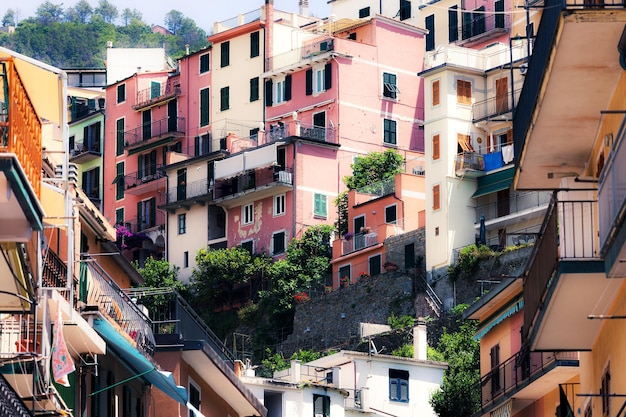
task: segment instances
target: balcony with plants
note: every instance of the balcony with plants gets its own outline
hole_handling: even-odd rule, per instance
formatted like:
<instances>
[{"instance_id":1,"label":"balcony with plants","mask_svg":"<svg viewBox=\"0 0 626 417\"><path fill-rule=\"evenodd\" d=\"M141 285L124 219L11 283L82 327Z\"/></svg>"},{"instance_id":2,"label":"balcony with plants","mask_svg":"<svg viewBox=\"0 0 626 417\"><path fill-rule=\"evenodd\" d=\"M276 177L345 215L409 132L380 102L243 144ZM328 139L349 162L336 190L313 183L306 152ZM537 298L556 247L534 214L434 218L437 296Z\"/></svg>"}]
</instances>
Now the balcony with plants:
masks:
<instances>
[{"instance_id":1,"label":"balcony with plants","mask_svg":"<svg viewBox=\"0 0 626 417\"><path fill-rule=\"evenodd\" d=\"M185 136L185 118L169 116L159 120L153 121L131 129L124 132L124 149L131 155L158 147L167 144Z\"/></svg>"},{"instance_id":2,"label":"balcony with plants","mask_svg":"<svg viewBox=\"0 0 626 417\"><path fill-rule=\"evenodd\" d=\"M139 90L137 93L136 103L131 107L137 111L141 111L156 105L162 105L182 94L182 91L179 77L173 77L162 83L152 81L150 88Z\"/></svg>"}]
</instances>

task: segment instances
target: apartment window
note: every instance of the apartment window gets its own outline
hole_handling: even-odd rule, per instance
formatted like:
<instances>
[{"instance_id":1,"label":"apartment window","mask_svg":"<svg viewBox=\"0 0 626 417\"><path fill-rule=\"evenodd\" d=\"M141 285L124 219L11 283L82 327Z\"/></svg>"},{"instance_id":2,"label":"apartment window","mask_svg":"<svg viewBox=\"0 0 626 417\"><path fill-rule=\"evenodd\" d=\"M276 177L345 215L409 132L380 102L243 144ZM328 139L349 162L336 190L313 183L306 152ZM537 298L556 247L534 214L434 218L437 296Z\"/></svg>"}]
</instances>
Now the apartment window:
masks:
<instances>
[{"instance_id":1,"label":"apartment window","mask_svg":"<svg viewBox=\"0 0 626 417\"><path fill-rule=\"evenodd\" d=\"M282 103L291 99L291 75L287 75L284 79L276 82L274 88L274 95L275 99L273 103L278 104Z\"/></svg>"},{"instance_id":2,"label":"apartment window","mask_svg":"<svg viewBox=\"0 0 626 417\"><path fill-rule=\"evenodd\" d=\"M200 69L200 74L205 73L209 71L210 69L210 55L211 54L207 53L206 54L200 55L199 59Z\"/></svg>"},{"instance_id":3,"label":"apartment window","mask_svg":"<svg viewBox=\"0 0 626 417\"><path fill-rule=\"evenodd\" d=\"M319 93L320 92L325 91L325 86L324 82L325 76L325 71L324 67L319 69L315 69L314 72L315 77L314 78L314 89L315 93Z\"/></svg>"},{"instance_id":4,"label":"apartment window","mask_svg":"<svg viewBox=\"0 0 626 417\"><path fill-rule=\"evenodd\" d=\"M281 232L277 232L273 233L272 238L272 254L275 255L281 254L285 252L286 243L285 242L285 238L286 236L284 231L279 231Z\"/></svg>"},{"instance_id":5,"label":"apartment window","mask_svg":"<svg viewBox=\"0 0 626 417\"><path fill-rule=\"evenodd\" d=\"M220 111L224 111L229 109L229 86L221 88L220 93Z\"/></svg>"},{"instance_id":6,"label":"apartment window","mask_svg":"<svg viewBox=\"0 0 626 417\"><path fill-rule=\"evenodd\" d=\"M471 12L463 12L462 15L463 20L462 31L462 38L467 39L481 34L485 32L485 9L483 5Z\"/></svg>"},{"instance_id":7,"label":"apartment window","mask_svg":"<svg viewBox=\"0 0 626 417\"><path fill-rule=\"evenodd\" d=\"M156 226L156 198L154 197L149 199L141 201L137 203L137 212L138 226L139 230L145 230Z\"/></svg>"},{"instance_id":8,"label":"apartment window","mask_svg":"<svg viewBox=\"0 0 626 417\"><path fill-rule=\"evenodd\" d=\"M426 36L426 41L425 39L426 47L426 51L430 51L435 49L435 24L434 15L430 15L425 17L425 23L426 29L430 32Z\"/></svg>"},{"instance_id":9,"label":"apartment window","mask_svg":"<svg viewBox=\"0 0 626 417\"><path fill-rule=\"evenodd\" d=\"M397 222L397 207L395 204L390 206L385 207L385 223L388 224L396 224Z\"/></svg>"},{"instance_id":10,"label":"apartment window","mask_svg":"<svg viewBox=\"0 0 626 417\"><path fill-rule=\"evenodd\" d=\"M184 213L178 215L178 234L185 234L186 232L186 213Z\"/></svg>"},{"instance_id":11,"label":"apartment window","mask_svg":"<svg viewBox=\"0 0 626 417\"><path fill-rule=\"evenodd\" d=\"M396 99L399 92L400 92L397 85L397 75L388 73L383 73L383 97L387 98Z\"/></svg>"},{"instance_id":12,"label":"apartment window","mask_svg":"<svg viewBox=\"0 0 626 417\"><path fill-rule=\"evenodd\" d=\"M248 224L252 224L254 220L254 207L252 203L251 204L247 204L243 206L242 207L242 224L246 225Z\"/></svg>"},{"instance_id":13,"label":"apartment window","mask_svg":"<svg viewBox=\"0 0 626 417\"><path fill-rule=\"evenodd\" d=\"M251 58L258 57L260 53L260 34L258 31L250 34L250 56Z\"/></svg>"},{"instance_id":14,"label":"apartment window","mask_svg":"<svg viewBox=\"0 0 626 417\"><path fill-rule=\"evenodd\" d=\"M330 417L330 396L314 394L313 397L314 413L314 417Z\"/></svg>"},{"instance_id":15,"label":"apartment window","mask_svg":"<svg viewBox=\"0 0 626 417\"><path fill-rule=\"evenodd\" d=\"M438 184L433 186L432 192L433 198L433 210L439 210L440 208L440 185Z\"/></svg>"},{"instance_id":16,"label":"apartment window","mask_svg":"<svg viewBox=\"0 0 626 417\"><path fill-rule=\"evenodd\" d=\"M405 370L389 369L389 398L391 401L402 402L409 402L409 372Z\"/></svg>"},{"instance_id":17,"label":"apartment window","mask_svg":"<svg viewBox=\"0 0 626 417\"><path fill-rule=\"evenodd\" d=\"M196 410L201 411L201 391L199 386L190 378L189 380L188 395L188 401ZM189 409L189 417L195 417L196 413Z\"/></svg>"},{"instance_id":18,"label":"apartment window","mask_svg":"<svg viewBox=\"0 0 626 417\"><path fill-rule=\"evenodd\" d=\"M87 195L90 199L99 199L100 197L99 187L100 181L100 167L96 167L90 170L82 172L82 189Z\"/></svg>"},{"instance_id":19,"label":"apartment window","mask_svg":"<svg viewBox=\"0 0 626 417\"><path fill-rule=\"evenodd\" d=\"M183 268L188 268L189 266L189 253L188 251L184 251L183 254Z\"/></svg>"},{"instance_id":20,"label":"apartment window","mask_svg":"<svg viewBox=\"0 0 626 417\"><path fill-rule=\"evenodd\" d=\"M437 161L440 157L440 137L438 134L433 136L432 141L432 159Z\"/></svg>"},{"instance_id":21,"label":"apartment window","mask_svg":"<svg viewBox=\"0 0 626 417\"><path fill-rule=\"evenodd\" d=\"M252 240L249 240L241 242L240 247L246 250L251 254L253 254L254 248L254 241Z\"/></svg>"},{"instance_id":22,"label":"apartment window","mask_svg":"<svg viewBox=\"0 0 626 417\"><path fill-rule=\"evenodd\" d=\"M436 80L432 82L432 106L438 106L440 103L440 80Z\"/></svg>"},{"instance_id":23,"label":"apartment window","mask_svg":"<svg viewBox=\"0 0 626 417\"><path fill-rule=\"evenodd\" d=\"M255 77L255 78L250 79L250 102L258 101L259 99L259 77Z\"/></svg>"},{"instance_id":24,"label":"apartment window","mask_svg":"<svg viewBox=\"0 0 626 417\"><path fill-rule=\"evenodd\" d=\"M457 103L471 105L472 99L472 95L471 82L463 80L457 80Z\"/></svg>"},{"instance_id":25,"label":"apartment window","mask_svg":"<svg viewBox=\"0 0 626 417\"><path fill-rule=\"evenodd\" d=\"M498 28L505 28L505 21L504 4L504 0L496 0L494 4L495 18L495 27Z\"/></svg>"},{"instance_id":26,"label":"apartment window","mask_svg":"<svg viewBox=\"0 0 626 417\"><path fill-rule=\"evenodd\" d=\"M372 276L379 275L382 271L381 267L382 263L382 258L380 254L373 256L368 259L369 272L370 276Z\"/></svg>"},{"instance_id":27,"label":"apartment window","mask_svg":"<svg viewBox=\"0 0 626 417\"><path fill-rule=\"evenodd\" d=\"M125 84L122 84L117 86L117 103L121 103L126 101L126 88Z\"/></svg>"},{"instance_id":28,"label":"apartment window","mask_svg":"<svg viewBox=\"0 0 626 417\"><path fill-rule=\"evenodd\" d=\"M370 16L370 7L367 7L360 9L358 14L359 16L359 18L364 18Z\"/></svg>"},{"instance_id":29,"label":"apartment window","mask_svg":"<svg viewBox=\"0 0 626 417\"><path fill-rule=\"evenodd\" d=\"M601 382L600 395L602 395L602 416L611 416L610 412L611 400L610 394L612 394L610 381L611 381L610 371L610 367L608 364L604 371Z\"/></svg>"},{"instance_id":30,"label":"apartment window","mask_svg":"<svg viewBox=\"0 0 626 417\"><path fill-rule=\"evenodd\" d=\"M347 279L349 282L351 279L351 266L349 265L345 265L341 267L340 267L338 271L338 280L341 284L342 280Z\"/></svg>"},{"instance_id":31,"label":"apartment window","mask_svg":"<svg viewBox=\"0 0 626 417\"><path fill-rule=\"evenodd\" d=\"M113 182L116 186L116 200L124 198L124 179L125 163L121 162L116 164L116 176Z\"/></svg>"},{"instance_id":32,"label":"apartment window","mask_svg":"<svg viewBox=\"0 0 626 417\"><path fill-rule=\"evenodd\" d=\"M314 217L320 217L327 218L327 197L325 194L315 193L314 196Z\"/></svg>"},{"instance_id":33,"label":"apartment window","mask_svg":"<svg viewBox=\"0 0 626 417\"><path fill-rule=\"evenodd\" d=\"M450 43L458 41L458 5L454 5L448 9L448 14L449 36L449 41Z\"/></svg>"},{"instance_id":34,"label":"apartment window","mask_svg":"<svg viewBox=\"0 0 626 417\"><path fill-rule=\"evenodd\" d=\"M305 76L305 94L308 95L316 94L330 89L332 85L332 68L331 63L327 63L323 68L310 68L306 71Z\"/></svg>"},{"instance_id":35,"label":"apartment window","mask_svg":"<svg viewBox=\"0 0 626 417\"><path fill-rule=\"evenodd\" d=\"M124 139L125 119L121 118L116 121L116 156L121 156L124 152L124 147L125 143Z\"/></svg>"},{"instance_id":36,"label":"apartment window","mask_svg":"<svg viewBox=\"0 0 626 417\"><path fill-rule=\"evenodd\" d=\"M209 88L205 88L200 90L200 126L205 126L209 124L209 116L210 112L209 103Z\"/></svg>"},{"instance_id":37,"label":"apartment window","mask_svg":"<svg viewBox=\"0 0 626 417\"><path fill-rule=\"evenodd\" d=\"M206 134L194 137L194 155L196 156L205 155L209 153L210 145L210 137L208 132Z\"/></svg>"},{"instance_id":38,"label":"apartment window","mask_svg":"<svg viewBox=\"0 0 626 417\"><path fill-rule=\"evenodd\" d=\"M384 124L383 129L384 135L383 140L385 144L396 145L397 143L396 134L397 136L397 122L393 120L388 119L384 119Z\"/></svg>"},{"instance_id":39,"label":"apartment window","mask_svg":"<svg viewBox=\"0 0 626 417\"><path fill-rule=\"evenodd\" d=\"M474 152L473 145L472 147L471 140L471 136L469 135L458 133L457 136L457 150L459 154L463 152Z\"/></svg>"},{"instance_id":40,"label":"apartment window","mask_svg":"<svg viewBox=\"0 0 626 417\"><path fill-rule=\"evenodd\" d=\"M155 148L151 152L144 154L138 154L138 168L137 177L140 181L144 182L151 181L156 179L157 169L157 153Z\"/></svg>"},{"instance_id":41,"label":"apartment window","mask_svg":"<svg viewBox=\"0 0 626 417\"><path fill-rule=\"evenodd\" d=\"M500 348L499 344L494 345L490 350L491 370L491 393L494 394L499 393L502 387L501 385L500 370Z\"/></svg>"},{"instance_id":42,"label":"apartment window","mask_svg":"<svg viewBox=\"0 0 626 417\"><path fill-rule=\"evenodd\" d=\"M285 194L280 194L282 195L275 196L274 199L274 216L282 215L285 214Z\"/></svg>"},{"instance_id":43,"label":"apartment window","mask_svg":"<svg viewBox=\"0 0 626 417\"><path fill-rule=\"evenodd\" d=\"M399 12L401 21L404 20L409 19L411 16L411 2L408 0L400 0L400 8Z\"/></svg>"},{"instance_id":44,"label":"apartment window","mask_svg":"<svg viewBox=\"0 0 626 417\"><path fill-rule=\"evenodd\" d=\"M123 207L121 208L117 208L115 211L115 224L123 224L124 222L124 209Z\"/></svg>"},{"instance_id":45,"label":"apartment window","mask_svg":"<svg viewBox=\"0 0 626 417\"><path fill-rule=\"evenodd\" d=\"M229 65L230 55L230 43L231 42L228 41L221 43L220 48L221 53L220 58L221 58L220 62L221 68L225 67Z\"/></svg>"}]
</instances>

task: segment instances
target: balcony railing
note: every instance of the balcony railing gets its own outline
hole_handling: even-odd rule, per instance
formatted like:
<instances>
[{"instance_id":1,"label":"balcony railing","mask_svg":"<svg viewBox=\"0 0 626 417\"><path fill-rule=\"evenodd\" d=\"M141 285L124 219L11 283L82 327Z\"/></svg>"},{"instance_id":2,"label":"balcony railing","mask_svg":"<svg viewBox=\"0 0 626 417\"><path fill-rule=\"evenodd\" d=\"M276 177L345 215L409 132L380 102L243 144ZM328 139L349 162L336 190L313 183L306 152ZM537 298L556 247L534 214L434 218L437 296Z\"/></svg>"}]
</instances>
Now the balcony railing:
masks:
<instances>
[{"instance_id":1,"label":"balcony railing","mask_svg":"<svg viewBox=\"0 0 626 417\"><path fill-rule=\"evenodd\" d=\"M607 248L607 243L611 243L612 236L618 231L624 215L624 209L626 202L626 167L623 161L626 160L626 142L624 139L625 132L623 128L618 132L614 149L610 154L605 163L603 170L599 179L598 190L598 197L600 210L599 216L600 244L605 254Z\"/></svg>"},{"instance_id":2,"label":"balcony railing","mask_svg":"<svg viewBox=\"0 0 626 417\"><path fill-rule=\"evenodd\" d=\"M181 117L165 117L165 118L140 126L124 132L125 149L131 149L149 143L153 139L161 139L170 136L179 136L184 135L185 118Z\"/></svg>"},{"instance_id":3,"label":"balcony railing","mask_svg":"<svg viewBox=\"0 0 626 417\"><path fill-rule=\"evenodd\" d=\"M155 170L147 169L141 172L136 172L128 174L124 176L124 189L126 190L164 178L164 173L160 168L164 166L161 164L157 164Z\"/></svg>"},{"instance_id":4,"label":"balcony railing","mask_svg":"<svg viewBox=\"0 0 626 417\"><path fill-rule=\"evenodd\" d=\"M597 201L558 201L554 196L548 207L546 215L526 267L524 287L524 313L523 336L527 337L534 324L535 317L543 305L545 294L549 287L554 273L557 269L559 260L587 260L598 259L597 214Z\"/></svg>"},{"instance_id":5,"label":"balcony railing","mask_svg":"<svg viewBox=\"0 0 626 417\"><path fill-rule=\"evenodd\" d=\"M533 192L517 193L508 199L498 201L476 207L475 212L475 223L479 223L482 215L484 215L486 221L532 209L548 205L552 196L550 192Z\"/></svg>"},{"instance_id":6,"label":"balcony railing","mask_svg":"<svg viewBox=\"0 0 626 417\"><path fill-rule=\"evenodd\" d=\"M111 318L120 328L129 337L137 343L137 348L143 353L150 356L154 353L155 342L151 327L150 319L113 280L95 261L88 259L89 278L86 283L88 287L86 301L87 305L97 306L100 312Z\"/></svg>"},{"instance_id":7,"label":"balcony railing","mask_svg":"<svg viewBox=\"0 0 626 417\"><path fill-rule=\"evenodd\" d=\"M373 198L380 197L391 194L395 193L395 177L389 179L371 184L365 186L357 189L357 193L364 194L369 194L373 196Z\"/></svg>"},{"instance_id":8,"label":"balcony railing","mask_svg":"<svg viewBox=\"0 0 626 417\"><path fill-rule=\"evenodd\" d=\"M181 94L180 79L177 77L162 83L154 83L153 87L138 91L136 103L133 107L133 109L138 110L145 107L168 100L176 96Z\"/></svg>"},{"instance_id":9,"label":"balcony railing","mask_svg":"<svg viewBox=\"0 0 626 417\"><path fill-rule=\"evenodd\" d=\"M455 172L459 173L467 170L480 171L485 171L485 164L483 155L475 152L466 151L459 154L455 157Z\"/></svg>"},{"instance_id":10,"label":"balcony railing","mask_svg":"<svg viewBox=\"0 0 626 417\"><path fill-rule=\"evenodd\" d=\"M498 116L511 112L513 108L514 100L516 101L520 94L521 89L513 91L513 97L510 93L498 97L494 96L482 101L475 102L472 107L472 114L473 122L475 123L479 121Z\"/></svg>"},{"instance_id":11,"label":"balcony railing","mask_svg":"<svg viewBox=\"0 0 626 417\"><path fill-rule=\"evenodd\" d=\"M483 71L507 65L511 63L511 57L513 61L519 61L527 56L527 44L526 40L519 40L514 43L511 48L503 44L497 44L481 50L476 50L459 46L451 45L439 47L435 50L426 52L424 60L424 70L431 69L446 64L477 69Z\"/></svg>"},{"instance_id":12,"label":"balcony railing","mask_svg":"<svg viewBox=\"0 0 626 417\"><path fill-rule=\"evenodd\" d=\"M154 334L159 336L168 335L176 335L181 337L183 341L204 341L222 358L233 370L235 357L198 315L188 303L176 292L168 289L159 290L139 289L128 290L129 295L136 299L148 309L152 322Z\"/></svg>"},{"instance_id":13,"label":"balcony railing","mask_svg":"<svg viewBox=\"0 0 626 417\"><path fill-rule=\"evenodd\" d=\"M160 204L170 204L179 202L199 197L205 197L209 200L212 199L213 191L213 180L203 179L196 181L187 184L169 188L166 196L166 200L161 202Z\"/></svg>"},{"instance_id":14,"label":"balcony railing","mask_svg":"<svg viewBox=\"0 0 626 417\"><path fill-rule=\"evenodd\" d=\"M492 34L507 33L511 27L511 15L502 13L494 13L488 14L483 11L477 11L473 12L470 11L461 13L464 22L459 29L459 38L462 43L473 40L482 39Z\"/></svg>"},{"instance_id":15,"label":"balcony railing","mask_svg":"<svg viewBox=\"0 0 626 417\"><path fill-rule=\"evenodd\" d=\"M336 132L334 128L329 128L303 124L298 121L292 121L276 126L270 126L270 129L266 132L265 141L269 143L285 139L291 136L299 136L299 137L315 141L337 144Z\"/></svg>"},{"instance_id":16,"label":"balcony railing","mask_svg":"<svg viewBox=\"0 0 626 417\"><path fill-rule=\"evenodd\" d=\"M338 255L341 256L373 246L384 242L388 237L397 235L404 232L404 219L398 219L395 223L383 224L373 227L368 227L364 230L354 234L348 233L341 238L341 253Z\"/></svg>"},{"instance_id":17,"label":"balcony railing","mask_svg":"<svg viewBox=\"0 0 626 417\"><path fill-rule=\"evenodd\" d=\"M50 250L47 250L43 259L43 268L42 279L44 287L55 288L67 288L67 267L64 261L54 252Z\"/></svg>"},{"instance_id":18,"label":"balcony railing","mask_svg":"<svg viewBox=\"0 0 626 417\"><path fill-rule=\"evenodd\" d=\"M499 365L481 378L480 384L481 398L481 408L484 410L493 406L495 402L510 397L523 388L527 386L557 366L578 366L578 352L565 352L561 353L553 352L529 352L526 350L522 350Z\"/></svg>"},{"instance_id":19,"label":"balcony railing","mask_svg":"<svg viewBox=\"0 0 626 417\"><path fill-rule=\"evenodd\" d=\"M274 184L293 185L293 181L292 168L288 167L284 168L277 166L266 168L260 168L229 179L216 182L214 192L214 199L219 199L239 194L248 191L253 191L257 188Z\"/></svg>"},{"instance_id":20,"label":"balcony railing","mask_svg":"<svg viewBox=\"0 0 626 417\"><path fill-rule=\"evenodd\" d=\"M334 44L335 40L332 38L327 38L299 48L293 49L287 52L266 58L266 67L269 70L274 70L292 65L300 62L334 50Z\"/></svg>"}]
</instances>

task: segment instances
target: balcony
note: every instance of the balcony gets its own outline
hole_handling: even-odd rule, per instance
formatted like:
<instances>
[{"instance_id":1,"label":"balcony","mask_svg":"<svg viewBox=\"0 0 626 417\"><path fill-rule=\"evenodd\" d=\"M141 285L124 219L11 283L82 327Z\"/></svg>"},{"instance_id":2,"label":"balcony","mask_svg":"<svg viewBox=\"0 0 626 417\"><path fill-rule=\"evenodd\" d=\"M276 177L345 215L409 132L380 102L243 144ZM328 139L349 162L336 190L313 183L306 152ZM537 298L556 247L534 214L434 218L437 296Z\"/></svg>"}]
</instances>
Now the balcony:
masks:
<instances>
[{"instance_id":1,"label":"balcony","mask_svg":"<svg viewBox=\"0 0 626 417\"><path fill-rule=\"evenodd\" d=\"M162 83L152 82L150 88L138 91L137 95L136 104L131 107L137 111L142 111L156 105L161 105L173 99L182 93L179 77L167 79L167 81Z\"/></svg>"},{"instance_id":2,"label":"balcony","mask_svg":"<svg viewBox=\"0 0 626 417\"><path fill-rule=\"evenodd\" d=\"M213 200L213 181L211 180L203 179L174 187L170 187L164 197L165 201L160 201L159 208L168 210L168 212L172 213L177 209L182 208L189 209L192 205L197 204L203 205Z\"/></svg>"},{"instance_id":3,"label":"balcony","mask_svg":"<svg viewBox=\"0 0 626 417\"><path fill-rule=\"evenodd\" d=\"M287 70L291 67L296 66L300 69L303 65L325 61L332 58L331 52L334 50L335 39L331 38L326 38L299 48L293 49L287 52L266 58L266 67L268 71Z\"/></svg>"},{"instance_id":4,"label":"balcony","mask_svg":"<svg viewBox=\"0 0 626 417\"><path fill-rule=\"evenodd\" d=\"M598 188L600 244L602 249L601 253L605 259L607 276L612 277L626 277L626 272L623 267L623 260L626 256L626 226L624 226L624 218L626 214L626 168L623 163L626 157L626 143L624 139L624 130L620 130L617 135L617 139L600 175Z\"/></svg>"},{"instance_id":5,"label":"balcony","mask_svg":"<svg viewBox=\"0 0 626 417\"><path fill-rule=\"evenodd\" d=\"M481 411L477 414L485 415L492 411L498 406L508 400L514 398L519 401L513 401L511 416L525 407L531 402L541 398L547 393L557 388L560 382L564 383L578 374L579 370L579 360L577 352L530 352L522 350L502 363L486 375L482 376L480 384L476 389L481 391Z\"/></svg>"},{"instance_id":6,"label":"balcony","mask_svg":"<svg viewBox=\"0 0 626 417\"><path fill-rule=\"evenodd\" d=\"M70 162L76 164L82 164L96 159L102 156L100 143L98 142L91 143L85 144L81 142L75 144L75 148L70 150Z\"/></svg>"},{"instance_id":7,"label":"balcony","mask_svg":"<svg viewBox=\"0 0 626 417\"><path fill-rule=\"evenodd\" d=\"M144 171L131 173L124 176L124 189L126 194L139 195L147 193L153 193L160 189L164 189L166 185L166 180L163 171L160 169L164 166L158 163L155 170L147 168Z\"/></svg>"},{"instance_id":8,"label":"balcony","mask_svg":"<svg viewBox=\"0 0 626 417\"><path fill-rule=\"evenodd\" d=\"M265 140L269 143L282 140L292 136L296 136L301 138L323 143L338 144L338 139L334 128L329 128L303 124L299 121L291 121L286 123L281 123L277 125L271 125L269 130L265 136Z\"/></svg>"},{"instance_id":9,"label":"balcony","mask_svg":"<svg viewBox=\"0 0 626 417\"><path fill-rule=\"evenodd\" d=\"M512 144L494 144L491 149L483 148L478 152L471 150L466 150L456 155L455 160L455 173L458 177L467 178L478 178L490 172L501 168L513 162L514 148Z\"/></svg>"},{"instance_id":10,"label":"balcony","mask_svg":"<svg viewBox=\"0 0 626 417\"><path fill-rule=\"evenodd\" d=\"M474 123L491 119L498 117L503 120L511 120L511 113L514 107L514 104L520 96L521 89L519 89L510 94L496 97L496 96L488 98L488 99L476 102L472 106L472 119Z\"/></svg>"},{"instance_id":11,"label":"balcony","mask_svg":"<svg viewBox=\"0 0 626 417\"><path fill-rule=\"evenodd\" d=\"M606 108L615 96L616 88L623 74L616 47L621 38L626 20L623 1L589 2L582 0L545 0L542 14L524 83L515 111L513 123L516 158L523 170L517 181L520 189L558 189L563 176L584 172L588 164L600 125L606 117L606 110L621 110L620 105L615 108ZM567 85L579 85L583 88L571 89ZM550 147L546 146L546 137L550 142ZM614 21L611 16L619 16Z\"/></svg>"},{"instance_id":12,"label":"balcony","mask_svg":"<svg viewBox=\"0 0 626 417\"><path fill-rule=\"evenodd\" d=\"M493 37L497 37L503 34L509 33L511 26L511 15L500 13L488 13L479 10L475 12L463 12L462 17L463 23L459 29L457 44L467 46L479 42L483 42Z\"/></svg>"},{"instance_id":13,"label":"balcony","mask_svg":"<svg viewBox=\"0 0 626 417\"><path fill-rule=\"evenodd\" d=\"M500 43L486 47L480 50L451 45L439 47L435 50L426 52L424 60L424 71L445 65L468 68L483 72L496 68L511 64L511 61L515 62L525 58L527 55L527 44L526 40L519 40L514 43L510 49L508 45Z\"/></svg>"},{"instance_id":14,"label":"balcony","mask_svg":"<svg viewBox=\"0 0 626 417\"><path fill-rule=\"evenodd\" d=\"M87 304L87 309L96 308L100 313L114 322L124 336L134 341L138 350L146 356L153 356L155 345L155 340L153 335L149 318L136 303L134 303L131 299L95 261L88 259L86 272L86 291L83 283L81 281L80 300Z\"/></svg>"},{"instance_id":15,"label":"balcony","mask_svg":"<svg viewBox=\"0 0 626 417\"><path fill-rule=\"evenodd\" d=\"M129 156L147 150L169 143L177 139L185 136L185 118L179 117L167 117L124 132L124 138L125 142L124 147L127 151Z\"/></svg>"},{"instance_id":16,"label":"balcony","mask_svg":"<svg viewBox=\"0 0 626 417\"><path fill-rule=\"evenodd\" d=\"M393 224L383 224L373 227L366 227L363 231L356 233L348 233L333 242L333 257L345 256L383 243L389 236L395 236L404 232L404 219L399 219Z\"/></svg>"},{"instance_id":17,"label":"balcony","mask_svg":"<svg viewBox=\"0 0 626 417\"><path fill-rule=\"evenodd\" d=\"M532 350L556 350L577 351L590 350L600 330L602 320L589 320L588 316L605 314L617 295L621 280L606 279L603 262L599 256L597 213L597 201L590 199L575 199L576 195L594 196L592 191L579 191L575 192L560 192L561 201L554 197L551 201L524 273L526 277L524 284L524 323L522 329L522 337L529 343Z\"/></svg>"},{"instance_id":18,"label":"balcony","mask_svg":"<svg viewBox=\"0 0 626 417\"><path fill-rule=\"evenodd\" d=\"M276 165L247 171L246 173L222 180L216 180L213 199L214 203L228 209L234 207L289 191L293 189L293 179L292 168L289 167L285 168Z\"/></svg>"}]
</instances>

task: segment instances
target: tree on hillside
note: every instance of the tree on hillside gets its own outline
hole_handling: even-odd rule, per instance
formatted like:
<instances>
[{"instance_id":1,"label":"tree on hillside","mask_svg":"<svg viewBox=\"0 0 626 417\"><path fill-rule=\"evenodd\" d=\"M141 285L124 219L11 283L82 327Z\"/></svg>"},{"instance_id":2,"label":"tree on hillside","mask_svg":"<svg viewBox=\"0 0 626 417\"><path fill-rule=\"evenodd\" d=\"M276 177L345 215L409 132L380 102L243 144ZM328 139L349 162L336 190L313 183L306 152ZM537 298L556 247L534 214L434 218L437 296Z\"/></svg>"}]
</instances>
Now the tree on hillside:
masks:
<instances>
[{"instance_id":1,"label":"tree on hillside","mask_svg":"<svg viewBox=\"0 0 626 417\"><path fill-rule=\"evenodd\" d=\"M438 417L470 417L479 409L480 401L480 392L477 388L480 381L479 358L480 360L479 342L474 339L476 327L475 321L463 320L462 313L469 305L463 304L453 308L452 315L456 323L457 331L451 332L445 331L435 349L436 355L448 363L448 368L445 372L443 382L439 390L432 395L430 403Z\"/></svg>"},{"instance_id":2,"label":"tree on hillside","mask_svg":"<svg viewBox=\"0 0 626 417\"><path fill-rule=\"evenodd\" d=\"M175 10L171 10L165 15L164 22L167 29L174 34L177 35L182 26L185 16L179 11Z\"/></svg>"},{"instance_id":3,"label":"tree on hillside","mask_svg":"<svg viewBox=\"0 0 626 417\"><path fill-rule=\"evenodd\" d=\"M390 180L394 178L396 174L401 173L404 162L403 158L398 152L393 149L389 149L383 152L372 152L364 156L357 157L352 165L353 174L349 176L344 177L343 180L348 190L360 189L366 187L372 187L372 190L379 188L382 181ZM348 217L347 192L343 192L338 195L334 202L338 210L338 218L335 225L337 230L340 235L346 234L348 230L347 215Z\"/></svg>"},{"instance_id":4,"label":"tree on hillside","mask_svg":"<svg viewBox=\"0 0 626 417\"><path fill-rule=\"evenodd\" d=\"M65 12L65 20L69 22L80 23L84 24L88 23L93 13L93 9L90 5L86 0L81 0L73 7L68 8Z\"/></svg>"},{"instance_id":5,"label":"tree on hillside","mask_svg":"<svg viewBox=\"0 0 626 417\"><path fill-rule=\"evenodd\" d=\"M94 11L94 15L95 14L99 16L107 23L113 23L118 16L118 9L112 4L106 0L99 0L98 5Z\"/></svg>"},{"instance_id":6,"label":"tree on hillside","mask_svg":"<svg viewBox=\"0 0 626 417\"><path fill-rule=\"evenodd\" d=\"M13 9L9 8L6 12L3 18L2 22L2 26L16 26L17 22L16 21L16 13Z\"/></svg>"},{"instance_id":7,"label":"tree on hillside","mask_svg":"<svg viewBox=\"0 0 626 417\"><path fill-rule=\"evenodd\" d=\"M128 26L130 24L134 21L142 22L142 14L139 10L135 8L131 10L130 8L125 8L122 12L122 21L124 26Z\"/></svg>"},{"instance_id":8,"label":"tree on hillside","mask_svg":"<svg viewBox=\"0 0 626 417\"><path fill-rule=\"evenodd\" d=\"M36 15L35 20L44 25L49 25L53 23L61 22L63 14L63 9L61 5L56 5L52 3L48 0L47 0L39 6L36 10Z\"/></svg>"}]
</instances>

